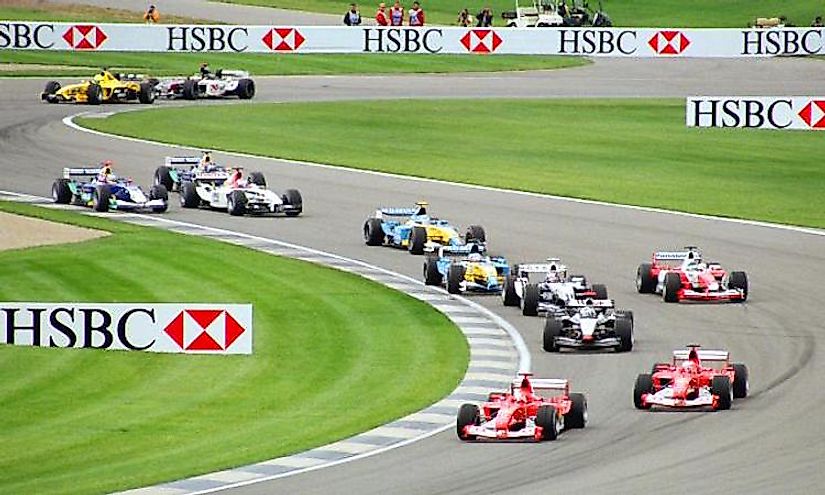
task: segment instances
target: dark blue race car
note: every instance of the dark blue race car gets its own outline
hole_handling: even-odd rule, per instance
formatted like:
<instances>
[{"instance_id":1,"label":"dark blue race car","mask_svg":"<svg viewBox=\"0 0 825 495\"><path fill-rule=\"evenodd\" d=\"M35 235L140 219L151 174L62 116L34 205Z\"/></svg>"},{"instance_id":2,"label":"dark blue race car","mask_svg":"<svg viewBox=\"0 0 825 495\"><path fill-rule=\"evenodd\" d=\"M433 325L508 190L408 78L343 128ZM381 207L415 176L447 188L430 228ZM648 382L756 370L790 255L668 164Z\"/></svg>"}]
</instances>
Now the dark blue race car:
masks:
<instances>
[{"instance_id":1,"label":"dark blue race car","mask_svg":"<svg viewBox=\"0 0 825 495\"><path fill-rule=\"evenodd\" d=\"M168 191L163 185L156 185L151 188L148 195L138 186L129 179L109 176L106 181L98 181L98 175L100 170L96 168L64 168L63 177L54 181L52 189L52 196L55 203L92 207L95 211L102 212L113 210L163 213L168 209Z\"/></svg>"}]
</instances>

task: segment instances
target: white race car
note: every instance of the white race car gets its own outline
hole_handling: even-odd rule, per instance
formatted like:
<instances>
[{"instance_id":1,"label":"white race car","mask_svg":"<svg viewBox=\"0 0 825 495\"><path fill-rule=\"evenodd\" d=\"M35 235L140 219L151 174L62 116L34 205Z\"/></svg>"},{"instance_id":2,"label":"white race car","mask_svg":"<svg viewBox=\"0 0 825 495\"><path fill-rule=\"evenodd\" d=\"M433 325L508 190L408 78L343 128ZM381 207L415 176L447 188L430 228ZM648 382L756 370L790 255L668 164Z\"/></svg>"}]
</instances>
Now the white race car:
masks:
<instances>
[{"instance_id":1,"label":"white race car","mask_svg":"<svg viewBox=\"0 0 825 495\"><path fill-rule=\"evenodd\" d=\"M224 172L194 175L193 180L181 182L180 195L181 206L185 208L207 207L215 209L224 209L232 216L240 216L247 213L252 214L283 213L288 216L296 216L302 213L302 197L299 191L295 189L287 189L280 195L266 188L266 181L262 173L258 172L250 173L247 181L241 181L236 187L230 186L228 174Z\"/></svg>"},{"instance_id":2,"label":"white race car","mask_svg":"<svg viewBox=\"0 0 825 495\"><path fill-rule=\"evenodd\" d=\"M602 299L608 299L607 289L603 284L597 284L589 285L586 278L582 275L567 275L568 269L558 258L550 258L544 263L523 263L513 266L505 281L502 291L502 301L505 306L520 306L524 316L553 315L562 310L567 303L587 298Z\"/></svg>"},{"instance_id":3,"label":"white race car","mask_svg":"<svg viewBox=\"0 0 825 495\"><path fill-rule=\"evenodd\" d=\"M246 71L228 70L219 69L214 75L205 77L199 74L186 78L177 78L161 80L155 87L157 97L163 97L168 99L179 98L190 100L202 98L219 98L231 96L236 96L241 99L252 99L255 94L255 84Z\"/></svg>"}]
</instances>

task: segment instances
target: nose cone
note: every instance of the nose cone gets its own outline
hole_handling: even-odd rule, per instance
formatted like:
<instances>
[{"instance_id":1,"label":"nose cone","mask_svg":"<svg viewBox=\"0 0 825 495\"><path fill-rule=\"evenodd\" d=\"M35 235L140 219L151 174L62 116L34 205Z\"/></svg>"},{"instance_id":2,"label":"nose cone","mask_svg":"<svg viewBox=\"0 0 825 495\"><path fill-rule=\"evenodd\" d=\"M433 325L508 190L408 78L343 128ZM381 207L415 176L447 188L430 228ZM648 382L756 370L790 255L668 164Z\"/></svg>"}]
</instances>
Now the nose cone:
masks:
<instances>
[{"instance_id":1,"label":"nose cone","mask_svg":"<svg viewBox=\"0 0 825 495\"><path fill-rule=\"evenodd\" d=\"M680 377L675 379L672 389L672 394L673 398L681 399L685 399L689 391L690 387L690 378L686 377Z\"/></svg>"}]
</instances>

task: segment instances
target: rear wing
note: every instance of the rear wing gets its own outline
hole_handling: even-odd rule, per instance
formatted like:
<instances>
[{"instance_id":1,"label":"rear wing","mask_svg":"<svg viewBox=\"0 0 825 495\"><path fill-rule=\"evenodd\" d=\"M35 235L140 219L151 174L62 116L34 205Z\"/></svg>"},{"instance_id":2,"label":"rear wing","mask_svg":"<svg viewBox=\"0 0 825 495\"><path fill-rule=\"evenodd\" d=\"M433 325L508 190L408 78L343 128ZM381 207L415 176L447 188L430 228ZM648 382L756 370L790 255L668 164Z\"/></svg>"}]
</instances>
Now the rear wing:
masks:
<instances>
[{"instance_id":1,"label":"rear wing","mask_svg":"<svg viewBox=\"0 0 825 495\"><path fill-rule=\"evenodd\" d=\"M404 208L398 207L381 207L376 210L376 216L379 217L383 215L390 216L410 216L414 215L418 212L418 208L412 208L408 207Z\"/></svg>"},{"instance_id":2,"label":"rear wing","mask_svg":"<svg viewBox=\"0 0 825 495\"><path fill-rule=\"evenodd\" d=\"M200 164L201 159L200 157L190 156L166 156L164 164L168 167L172 167L193 166Z\"/></svg>"},{"instance_id":3,"label":"rear wing","mask_svg":"<svg viewBox=\"0 0 825 495\"><path fill-rule=\"evenodd\" d=\"M547 273L550 271L551 263L525 263L523 264L519 264L518 267L520 273Z\"/></svg>"},{"instance_id":4,"label":"rear wing","mask_svg":"<svg viewBox=\"0 0 825 495\"><path fill-rule=\"evenodd\" d=\"M533 378L529 380L531 385L534 390L562 390L566 392L569 390L569 381L565 379L537 378ZM515 389L519 388L522 382L522 378L516 378L511 383L511 387Z\"/></svg>"},{"instance_id":5,"label":"rear wing","mask_svg":"<svg viewBox=\"0 0 825 495\"><path fill-rule=\"evenodd\" d=\"M687 259L690 252L686 251L659 251L653 253L653 257L654 261L682 260Z\"/></svg>"},{"instance_id":6,"label":"rear wing","mask_svg":"<svg viewBox=\"0 0 825 495\"><path fill-rule=\"evenodd\" d=\"M244 78L249 78L249 72L241 70L232 70L222 69L221 72L220 77Z\"/></svg>"},{"instance_id":7,"label":"rear wing","mask_svg":"<svg viewBox=\"0 0 825 495\"><path fill-rule=\"evenodd\" d=\"M699 349L697 351L700 361L719 362L729 362L729 352L724 350L713 350ZM673 350L673 359L677 361L683 361L688 359L689 357L690 350L687 349Z\"/></svg>"},{"instance_id":8,"label":"rear wing","mask_svg":"<svg viewBox=\"0 0 825 495\"><path fill-rule=\"evenodd\" d=\"M68 179L78 178L83 177L96 177L99 173L101 168L71 168L67 167L63 169L63 178Z\"/></svg>"},{"instance_id":9,"label":"rear wing","mask_svg":"<svg viewBox=\"0 0 825 495\"><path fill-rule=\"evenodd\" d=\"M575 299L565 303L565 307L570 308L582 308L588 306L598 308L614 308L615 304L614 300L610 299L602 299L604 300L596 299Z\"/></svg>"},{"instance_id":10,"label":"rear wing","mask_svg":"<svg viewBox=\"0 0 825 495\"><path fill-rule=\"evenodd\" d=\"M475 252L482 254L486 251L486 246L481 243L467 243L469 244L457 245L447 245L439 247L438 252L439 257L462 257Z\"/></svg>"}]
</instances>

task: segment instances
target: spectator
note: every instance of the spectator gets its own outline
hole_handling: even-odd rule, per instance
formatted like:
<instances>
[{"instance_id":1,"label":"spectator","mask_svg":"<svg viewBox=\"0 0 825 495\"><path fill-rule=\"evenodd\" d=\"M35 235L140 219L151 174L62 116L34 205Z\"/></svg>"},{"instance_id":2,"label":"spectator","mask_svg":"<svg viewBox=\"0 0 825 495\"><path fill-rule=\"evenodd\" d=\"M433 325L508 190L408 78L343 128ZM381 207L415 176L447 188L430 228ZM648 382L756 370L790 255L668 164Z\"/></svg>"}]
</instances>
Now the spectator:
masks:
<instances>
[{"instance_id":1,"label":"spectator","mask_svg":"<svg viewBox=\"0 0 825 495\"><path fill-rule=\"evenodd\" d=\"M343 21L345 25L350 26L357 26L361 24L361 17L360 13L357 8L357 4L351 2L350 9L345 13Z\"/></svg>"},{"instance_id":2,"label":"spectator","mask_svg":"<svg viewBox=\"0 0 825 495\"><path fill-rule=\"evenodd\" d=\"M382 2L379 5L375 18L376 24L379 26L389 26L389 20L387 16L386 9L386 4Z\"/></svg>"},{"instance_id":3,"label":"spectator","mask_svg":"<svg viewBox=\"0 0 825 495\"><path fill-rule=\"evenodd\" d=\"M468 9L465 8L459 13L457 21L457 25L461 27L469 27L474 23L470 16Z\"/></svg>"},{"instance_id":4,"label":"spectator","mask_svg":"<svg viewBox=\"0 0 825 495\"><path fill-rule=\"evenodd\" d=\"M155 23L159 22L160 17L159 12L155 5L150 5L144 15L143 18L146 23Z\"/></svg>"},{"instance_id":5,"label":"spectator","mask_svg":"<svg viewBox=\"0 0 825 495\"><path fill-rule=\"evenodd\" d=\"M425 24L425 14L418 1L412 3L412 7L409 12L409 26L414 27L423 27Z\"/></svg>"},{"instance_id":6,"label":"spectator","mask_svg":"<svg viewBox=\"0 0 825 495\"><path fill-rule=\"evenodd\" d=\"M477 23L477 27L491 27L493 23L493 16L492 11L490 7L486 7L476 15Z\"/></svg>"},{"instance_id":7,"label":"spectator","mask_svg":"<svg viewBox=\"0 0 825 495\"><path fill-rule=\"evenodd\" d=\"M565 0L562 0L558 5L557 13L560 16L564 19L566 19L570 17L570 12L567 5Z\"/></svg>"},{"instance_id":8,"label":"spectator","mask_svg":"<svg viewBox=\"0 0 825 495\"><path fill-rule=\"evenodd\" d=\"M390 10L390 26L402 26L404 19L404 10L399 1L395 1L394 5Z\"/></svg>"},{"instance_id":9,"label":"spectator","mask_svg":"<svg viewBox=\"0 0 825 495\"><path fill-rule=\"evenodd\" d=\"M817 16L811 25L811 27L824 27L822 18L821 16Z\"/></svg>"}]
</instances>

